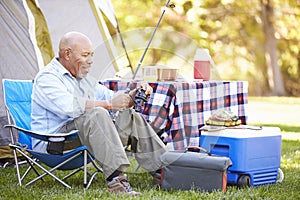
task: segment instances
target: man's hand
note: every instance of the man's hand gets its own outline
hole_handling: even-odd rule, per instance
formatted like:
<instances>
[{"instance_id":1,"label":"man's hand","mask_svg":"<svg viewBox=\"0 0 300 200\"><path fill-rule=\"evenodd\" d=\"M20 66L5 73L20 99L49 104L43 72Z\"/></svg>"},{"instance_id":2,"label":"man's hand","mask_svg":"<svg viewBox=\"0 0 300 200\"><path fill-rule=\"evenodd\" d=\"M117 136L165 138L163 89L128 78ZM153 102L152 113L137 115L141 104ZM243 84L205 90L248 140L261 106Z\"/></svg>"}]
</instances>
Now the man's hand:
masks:
<instances>
[{"instance_id":1,"label":"man's hand","mask_svg":"<svg viewBox=\"0 0 300 200\"><path fill-rule=\"evenodd\" d=\"M131 98L128 94L122 93L118 94L111 100L111 106L112 110L122 110L130 107Z\"/></svg>"},{"instance_id":2,"label":"man's hand","mask_svg":"<svg viewBox=\"0 0 300 200\"><path fill-rule=\"evenodd\" d=\"M144 90L145 90L145 94L150 96L153 92L153 88L147 83L146 82L142 82L140 85L140 88ZM129 95L130 95L134 98L136 95L137 89L133 89L135 90L131 90L129 93ZM130 107L133 105L131 104L130 104L131 106Z\"/></svg>"},{"instance_id":3,"label":"man's hand","mask_svg":"<svg viewBox=\"0 0 300 200\"><path fill-rule=\"evenodd\" d=\"M147 83L146 82L142 82L140 85L141 89L145 90L145 94L150 96L153 92L153 88Z\"/></svg>"},{"instance_id":4,"label":"man's hand","mask_svg":"<svg viewBox=\"0 0 300 200\"><path fill-rule=\"evenodd\" d=\"M86 101L85 110L92 109L90 108L102 107L109 110L123 110L134 106L134 100L136 93L137 90L136 89L129 91L129 94L123 93L116 94L111 100L88 100ZM152 88L148 83L143 82L140 84L140 88L144 90L145 90L145 94L150 95L153 93L153 89ZM131 95L132 97L132 98L130 97Z\"/></svg>"}]
</instances>

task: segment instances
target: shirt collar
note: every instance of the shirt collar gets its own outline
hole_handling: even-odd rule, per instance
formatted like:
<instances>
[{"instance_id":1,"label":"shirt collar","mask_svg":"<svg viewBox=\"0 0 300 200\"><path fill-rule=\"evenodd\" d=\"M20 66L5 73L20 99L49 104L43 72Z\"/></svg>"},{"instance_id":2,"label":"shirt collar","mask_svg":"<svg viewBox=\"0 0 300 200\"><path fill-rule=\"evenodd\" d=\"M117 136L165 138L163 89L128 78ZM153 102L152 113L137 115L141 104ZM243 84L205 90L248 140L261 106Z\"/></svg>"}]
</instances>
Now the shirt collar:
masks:
<instances>
[{"instance_id":1,"label":"shirt collar","mask_svg":"<svg viewBox=\"0 0 300 200\"><path fill-rule=\"evenodd\" d=\"M59 67L57 68L59 73L63 75L70 75L68 76L73 77L71 73L59 62L59 58L57 57L56 57L53 59L56 67L57 66Z\"/></svg>"}]
</instances>

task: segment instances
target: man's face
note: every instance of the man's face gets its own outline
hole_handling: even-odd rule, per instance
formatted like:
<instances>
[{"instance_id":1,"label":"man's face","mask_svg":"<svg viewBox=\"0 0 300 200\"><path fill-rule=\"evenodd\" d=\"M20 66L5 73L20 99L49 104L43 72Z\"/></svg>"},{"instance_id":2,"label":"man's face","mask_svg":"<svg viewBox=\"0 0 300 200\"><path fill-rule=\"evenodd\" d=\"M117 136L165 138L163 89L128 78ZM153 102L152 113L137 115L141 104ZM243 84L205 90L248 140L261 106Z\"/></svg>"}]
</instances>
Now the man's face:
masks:
<instances>
[{"instance_id":1,"label":"man's face","mask_svg":"<svg viewBox=\"0 0 300 200\"><path fill-rule=\"evenodd\" d=\"M94 53L91 45L87 44L83 44L85 45L78 45L73 48L75 49L71 49L70 47L70 64L72 67L74 71L74 75L75 75L77 79L81 79L87 76L88 73L92 63L93 63L93 57Z\"/></svg>"}]
</instances>

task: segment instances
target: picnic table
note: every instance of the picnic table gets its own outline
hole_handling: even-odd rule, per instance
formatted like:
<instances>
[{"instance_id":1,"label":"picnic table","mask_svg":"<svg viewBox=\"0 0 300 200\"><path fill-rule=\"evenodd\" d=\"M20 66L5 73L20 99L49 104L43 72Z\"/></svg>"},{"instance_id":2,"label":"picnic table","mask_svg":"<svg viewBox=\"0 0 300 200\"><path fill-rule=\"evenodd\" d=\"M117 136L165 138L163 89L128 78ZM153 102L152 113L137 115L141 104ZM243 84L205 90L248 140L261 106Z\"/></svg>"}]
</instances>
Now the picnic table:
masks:
<instances>
[{"instance_id":1,"label":"picnic table","mask_svg":"<svg viewBox=\"0 0 300 200\"><path fill-rule=\"evenodd\" d=\"M186 146L200 146L200 135L199 128L205 125L205 121L210 117L213 111L220 109L226 109L236 114L240 119L242 124L247 124L247 113L246 106L248 103L248 82L244 81L175 81L171 82L168 81L164 82L149 82L149 84L153 89L153 93L143 107L141 112L144 117L152 126L159 136L164 135L166 140L168 149L173 150L182 150L186 148ZM115 91L126 90L129 82L116 80L107 80L100 83L104 85L110 89ZM140 81L130 82L129 87L134 88L138 86L139 82Z\"/></svg>"}]
</instances>

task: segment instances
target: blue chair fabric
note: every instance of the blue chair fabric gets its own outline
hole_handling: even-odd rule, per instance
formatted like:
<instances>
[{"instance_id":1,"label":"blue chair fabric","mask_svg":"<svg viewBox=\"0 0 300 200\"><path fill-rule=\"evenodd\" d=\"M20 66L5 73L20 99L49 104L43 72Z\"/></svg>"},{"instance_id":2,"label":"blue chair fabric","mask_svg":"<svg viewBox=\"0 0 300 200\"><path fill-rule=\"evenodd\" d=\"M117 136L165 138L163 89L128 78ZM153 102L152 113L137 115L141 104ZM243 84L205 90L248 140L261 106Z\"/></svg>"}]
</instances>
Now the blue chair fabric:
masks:
<instances>
[{"instance_id":1,"label":"blue chair fabric","mask_svg":"<svg viewBox=\"0 0 300 200\"><path fill-rule=\"evenodd\" d=\"M66 142L77 138L78 131L74 130L68 133L42 134L30 130L31 116L31 98L33 82L32 80L19 80L3 79L2 81L4 100L9 124L5 125L4 127L9 128L12 142L9 146L13 149L18 179L18 183L20 186L24 182L27 175L31 170L35 172L37 176L35 179L26 182L26 186L31 184L43 178L44 176L49 175L66 187L71 188L71 186L64 181L67 178L80 171L84 171L84 179L83 184L85 190L89 187L96 174L102 171L101 167L95 162L93 156L84 145L82 146L67 152L62 155L56 155L34 151L31 144L31 136L45 141L52 137L64 137ZM21 177L17 155L17 153L21 154L27 161L29 165L28 169ZM62 179L53 174L55 170L75 170ZM87 170L87 164L91 162L94 167L94 172L90 174ZM14 141L13 136L14 134L18 134L18 141ZM44 173L42 174L38 173L38 167ZM42 163L48 167L48 170L40 164ZM89 182L87 177L89 174Z\"/></svg>"}]
</instances>

